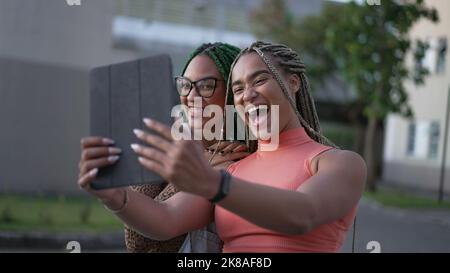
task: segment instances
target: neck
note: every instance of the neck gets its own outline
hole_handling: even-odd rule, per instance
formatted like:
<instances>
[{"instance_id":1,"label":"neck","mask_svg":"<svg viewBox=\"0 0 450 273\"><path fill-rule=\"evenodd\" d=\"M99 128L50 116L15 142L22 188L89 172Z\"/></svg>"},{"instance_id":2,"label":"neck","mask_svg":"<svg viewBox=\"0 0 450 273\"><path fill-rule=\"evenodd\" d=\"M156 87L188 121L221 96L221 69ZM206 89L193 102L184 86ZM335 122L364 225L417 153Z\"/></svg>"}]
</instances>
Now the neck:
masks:
<instances>
[{"instance_id":1,"label":"neck","mask_svg":"<svg viewBox=\"0 0 450 273\"><path fill-rule=\"evenodd\" d=\"M296 115L293 117L291 117L291 118L287 124L282 128L280 129L280 133L293 129L302 127L302 126L299 119L298 119Z\"/></svg>"}]
</instances>

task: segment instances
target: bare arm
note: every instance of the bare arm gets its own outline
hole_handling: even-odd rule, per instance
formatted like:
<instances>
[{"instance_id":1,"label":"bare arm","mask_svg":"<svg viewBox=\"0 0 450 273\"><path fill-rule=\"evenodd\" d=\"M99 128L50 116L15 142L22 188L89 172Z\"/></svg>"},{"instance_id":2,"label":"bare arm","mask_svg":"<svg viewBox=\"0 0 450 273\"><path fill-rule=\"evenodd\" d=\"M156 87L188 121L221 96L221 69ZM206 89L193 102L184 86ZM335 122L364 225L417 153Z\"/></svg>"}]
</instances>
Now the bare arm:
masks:
<instances>
[{"instance_id":1,"label":"bare arm","mask_svg":"<svg viewBox=\"0 0 450 273\"><path fill-rule=\"evenodd\" d=\"M343 217L352 207L356 205L361 195L366 177L366 167L362 158L354 152L336 150L327 152L319 156L316 173L295 191L284 190L253 183L236 178L232 178L229 195L219 203L219 205L259 226L282 233L293 234L303 234L320 225ZM191 141L174 141L171 137L170 128L161 123L147 119L145 122L148 128L155 130L159 135L139 131L135 134L140 139L159 148L157 149L136 144L133 148L139 157L139 162L148 169L156 172L183 191L192 193L209 199L216 195L220 182L220 176L219 172L211 168L203 157L201 144Z\"/></svg>"},{"instance_id":2,"label":"bare arm","mask_svg":"<svg viewBox=\"0 0 450 273\"><path fill-rule=\"evenodd\" d=\"M208 224L212 221L213 213L213 206L204 198L187 193L181 192L177 193L165 201L158 202L140 193L133 191L128 191L129 199L127 206L123 210L116 214L120 219L130 227L149 238L162 241L170 239L185 233L202 227ZM120 207L120 199L115 199L105 203L109 207Z\"/></svg>"},{"instance_id":3,"label":"bare arm","mask_svg":"<svg viewBox=\"0 0 450 273\"><path fill-rule=\"evenodd\" d=\"M206 225L210 223L212 219L213 206L204 198L187 193L180 192L163 202L158 202L150 198L145 195L128 189L129 200L126 206L117 215L124 223L148 237L157 240L167 240L169 239ZM91 188L90 184L96 176L99 168L106 166L115 164L119 159L120 149L112 147L113 141L98 137L88 137L81 140L81 158L79 166L80 171L78 183L79 187L98 198L109 208L116 210L122 207L124 200L124 189L112 189L96 190Z\"/></svg>"},{"instance_id":4,"label":"bare arm","mask_svg":"<svg viewBox=\"0 0 450 273\"><path fill-rule=\"evenodd\" d=\"M152 217L149 214L144 218L129 212L138 211L140 206L144 211L146 205L137 205L139 208L129 208L129 203L127 211L117 215L133 229L148 237L161 240L169 239L178 236L187 232L201 228L213 221L214 206L204 198L184 192L178 192L166 200L157 202L156 205L162 207L154 211L163 210L163 215L156 215ZM211 163L215 169L226 169L235 159L239 159L248 155L248 153L239 151L234 153L230 151L223 155L217 155ZM226 143L223 143L222 148L230 150L237 148L243 148L242 145ZM150 199L142 194L141 194L136 196L140 203L145 203L145 198ZM160 222L166 226L157 227L153 231L151 228L155 221ZM168 232L168 234L158 234L157 230L163 230ZM209 158L210 154L205 152L205 158ZM112 207L117 207L117 204L113 204Z\"/></svg>"},{"instance_id":5,"label":"bare arm","mask_svg":"<svg viewBox=\"0 0 450 273\"><path fill-rule=\"evenodd\" d=\"M318 162L318 171L296 191L278 189L233 178L229 195L219 205L259 226L279 232L289 234L303 234L320 225L341 218L355 206L360 198L364 185L366 170L364 161L356 153L345 151L332 151L324 154Z\"/></svg>"}]
</instances>

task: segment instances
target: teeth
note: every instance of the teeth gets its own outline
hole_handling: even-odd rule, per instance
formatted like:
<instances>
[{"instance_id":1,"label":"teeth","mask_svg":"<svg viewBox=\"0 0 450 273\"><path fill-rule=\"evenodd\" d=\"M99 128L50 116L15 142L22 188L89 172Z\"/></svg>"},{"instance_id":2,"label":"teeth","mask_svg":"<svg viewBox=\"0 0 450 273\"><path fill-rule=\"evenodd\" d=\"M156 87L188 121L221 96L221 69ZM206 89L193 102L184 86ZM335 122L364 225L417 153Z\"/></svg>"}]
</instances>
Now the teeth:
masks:
<instances>
[{"instance_id":1,"label":"teeth","mask_svg":"<svg viewBox=\"0 0 450 273\"><path fill-rule=\"evenodd\" d=\"M255 112L256 111L266 110L268 112L269 109L268 109L267 105L259 105L255 107L253 107L247 110L248 114L251 114Z\"/></svg>"}]
</instances>

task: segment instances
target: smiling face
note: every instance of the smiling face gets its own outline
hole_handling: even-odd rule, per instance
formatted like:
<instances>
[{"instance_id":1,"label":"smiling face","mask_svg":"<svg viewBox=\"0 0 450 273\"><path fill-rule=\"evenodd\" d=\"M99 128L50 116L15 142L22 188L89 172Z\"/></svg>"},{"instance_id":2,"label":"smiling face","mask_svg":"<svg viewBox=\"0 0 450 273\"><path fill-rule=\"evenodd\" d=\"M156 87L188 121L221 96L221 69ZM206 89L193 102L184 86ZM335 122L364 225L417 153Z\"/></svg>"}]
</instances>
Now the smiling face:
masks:
<instances>
[{"instance_id":1,"label":"smiling face","mask_svg":"<svg viewBox=\"0 0 450 273\"><path fill-rule=\"evenodd\" d=\"M232 82L231 86L234 97L234 103L238 110L239 114L249 126L255 136L258 136L257 129L266 124L269 132L271 127L271 105L279 105L279 133L294 128L300 127L301 125L294 111L282 91L280 86L272 75L264 62L255 52L251 52L242 56L235 65L232 72ZM298 76L294 74L288 75L281 74L284 79L289 90L291 97L294 97L294 93L298 91L300 82ZM259 111L266 108L268 114L264 115L265 110Z\"/></svg>"},{"instance_id":2,"label":"smiling face","mask_svg":"<svg viewBox=\"0 0 450 273\"><path fill-rule=\"evenodd\" d=\"M192 59L192 60L187 67L183 76L194 82L207 78L213 78L217 79L214 93L211 97L205 98L200 96L195 84L187 97L180 96L180 102L189 107L188 119L190 127L193 128L194 124L202 124L202 127L209 120L214 117L203 117L201 123L193 123L194 114L199 117L202 116L203 110L207 105L219 105L223 110L225 102L225 92L226 88L224 79L217 68L214 62L206 55L199 55ZM199 108L194 107L194 98L201 98L203 107Z\"/></svg>"}]
</instances>

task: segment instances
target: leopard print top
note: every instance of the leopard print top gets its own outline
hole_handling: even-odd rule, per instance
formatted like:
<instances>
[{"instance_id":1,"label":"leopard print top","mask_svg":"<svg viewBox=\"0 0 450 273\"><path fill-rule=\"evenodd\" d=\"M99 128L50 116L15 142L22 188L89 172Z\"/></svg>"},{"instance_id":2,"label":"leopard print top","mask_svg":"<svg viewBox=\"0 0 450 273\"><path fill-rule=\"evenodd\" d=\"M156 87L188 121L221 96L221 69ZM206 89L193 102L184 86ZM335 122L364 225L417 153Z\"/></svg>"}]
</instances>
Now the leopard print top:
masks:
<instances>
[{"instance_id":1,"label":"leopard print top","mask_svg":"<svg viewBox=\"0 0 450 273\"><path fill-rule=\"evenodd\" d=\"M161 253L178 252L181 246L185 239L186 234L177 237L167 241L158 241L147 238L125 225L125 241L128 252L137 253ZM167 199L179 191L171 184L153 185L147 184L143 184L145 185L131 186L132 190L142 193L157 201L163 201Z\"/></svg>"}]
</instances>

